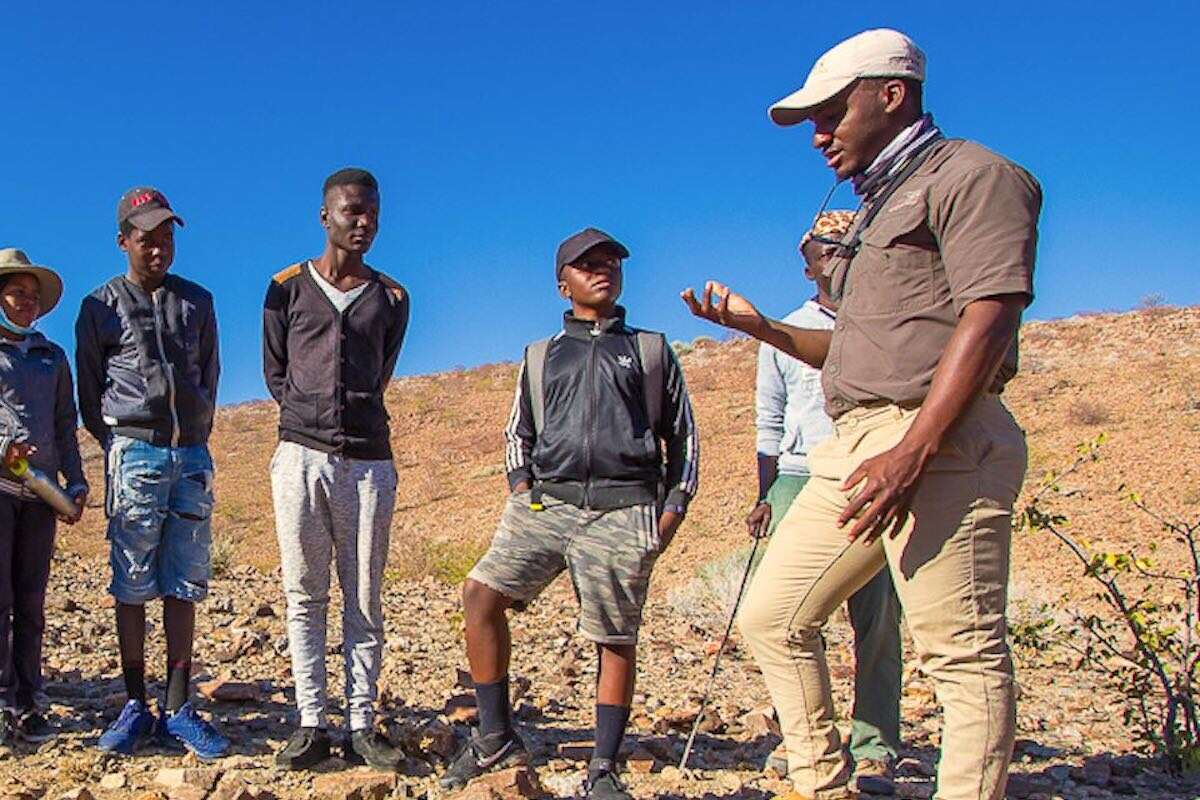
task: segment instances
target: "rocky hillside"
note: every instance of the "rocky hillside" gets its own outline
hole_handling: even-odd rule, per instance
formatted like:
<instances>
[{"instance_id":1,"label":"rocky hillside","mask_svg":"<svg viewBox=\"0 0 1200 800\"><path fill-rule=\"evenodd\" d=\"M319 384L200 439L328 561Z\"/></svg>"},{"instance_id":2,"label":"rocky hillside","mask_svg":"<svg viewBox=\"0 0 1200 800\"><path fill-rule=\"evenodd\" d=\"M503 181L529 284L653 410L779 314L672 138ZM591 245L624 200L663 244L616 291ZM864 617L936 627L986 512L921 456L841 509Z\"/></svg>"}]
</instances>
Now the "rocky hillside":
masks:
<instances>
[{"instance_id":1,"label":"rocky hillside","mask_svg":"<svg viewBox=\"0 0 1200 800\"><path fill-rule=\"evenodd\" d=\"M213 448L217 466L216 550L219 573L198 621L196 669L203 693L200 704L236 742L236 755L210 767L156 749L133 759L109 759L94 751L95 737L123 702L106 580L102 512L95 506L80 527L63 531L48 602L47 673L52 716L64 732L55 742L0 754L0 798L264 800L271 797L394 798L437 796L435 778L474 712L463 695L461 621L456 584L490 537L504 494L500 432L511 401L515 366L507 364L395 381L387 393L401 478L385 604L387 619L381 726L411 754L402 776L383 776L332 758L313 775L275 772L270 757L288 735L293 705L266 469L274 442L275 408L262 402L221 409ZM753 496L753 343L698 341L682 356L702 432L702 491L677 542L659 563L640 651L642 669L629 745L628 778L635 797L741 797L763 800L784 787L777 777L761 773L762 759L777 741L760 676L738 643L727 653L690 772L674 770L722 629L723 595L740 568L741 521ZM1031 465L1027 496L1044 472L1071 463L1076 443L1108 433L1101 459L1065 479L1053 507L1069 517L1072 531L1112 550L1164 542L1156 558L1168 565L1181 556L1122 496L1132 487L1164 514L1200 517L1200 309L1154 309L1121 315L1092 315L1024 326L1021 371L1007 398L1030 437ZM1020 698L1018 750L1009 795L1018 798L1193 797L1200 786L1163 775L1131 754L1133 739L1121 720L1117 697L1065 652L1018 652ZM511 774L467 791L474 800L572 794L579 786L588 752L595 656L575 634L571 588L561 581L514 622L517 713L535 756L536 774ZM1060 545L1045 535L1021 534L1014 544L1013 611L1085 600L1091 592ZM929 797L940 724L936 698L906 653L901 797ZM836 693L844 711L851 677L845 621L837 619L827 635ZM330 639L331 696L341 694L336 612ZM161 628L152 622L148 664L163 664ZM99 453L90 448L87 462L98 487Z\"/></svg>"},{"instance_id":2,"label":"rocky hillside","mask_svg":"<svg viewBox=\"0 0 1200 800\"><path fill-rule=\"evenodd\" d=\"M1116 488L1125 483L1163 511L1179 515L1200 505L1200 308L1159 308L1124 314L1096 314L1025 325L1021 336L1022 370L1006 398L1030 438L1029 486L1037 487L1046 471L1070 464L1077 443L1108 433L1101 460L1073 476L1065 509L1078 529L1089 531L1091 540L1121 545L1143 542L1148 530L1121 500ZM490 539L506 491L501 431L510 408L516 367L507 363L394 381L387 393L399 479L397 510L392 531L392 570L397 578L431 574L455 577ZM701 430L702 490L674 547L660 563L656 591L665 591L694 575L695 568L744 541L741 520L754 496L754 343L743 338L723 343L700 339L681 357ZM254 402L221 409L211 447L217 467L215 537L222 562L272 570L277 562L267 468L275 442L276 408L271 402ZM1053 541L1019 540L1015 548L1014 578L1036 590L1060 586L1059 570L1070 565ZM63 547L86 556L104 553L103 518L98 490L85 521L62 536ZM89 439L84 452L93 486L100 487L100 452Z\"/></svg>"}]
</instances>

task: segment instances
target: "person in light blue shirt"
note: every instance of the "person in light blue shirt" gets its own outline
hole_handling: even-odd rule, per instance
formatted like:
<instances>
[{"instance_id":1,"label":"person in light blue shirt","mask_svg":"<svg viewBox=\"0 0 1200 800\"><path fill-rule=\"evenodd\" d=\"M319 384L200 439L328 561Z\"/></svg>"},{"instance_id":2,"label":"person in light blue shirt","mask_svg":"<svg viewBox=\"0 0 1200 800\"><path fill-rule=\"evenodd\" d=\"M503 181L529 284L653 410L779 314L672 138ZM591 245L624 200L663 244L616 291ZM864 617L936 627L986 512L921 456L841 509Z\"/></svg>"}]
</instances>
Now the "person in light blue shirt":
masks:
<instances>
[{"instance_id":1,"label":"person in light blue shirt","mask_svg":"<svg viewBox=\"0 0 1200 800\"><path fill-rule=\"evenodd\" d=\"M759 498L747 521L752 536L763 530L769 537L809 479L808 452L833 434L833 423L826 413L820 371L764 343L759 347L756 386L757 457ZM874 794L892 794L894 764L899 744L899 705L902 671L899 625L900 608L889 573L885 568L848 600L848 610L855 637L855 688L850 747L855 766L856 789ZM822 213L799 245L807 278L815 283L818 294L783 319L788 324L807 329L834 329L837 309L829 295L829 282L822 272L832 246L820 240L842 237L855 216L850 211L831 211ZM786 757L781 746L767 764L786 775Z\"/></svg>"}]
</instances>

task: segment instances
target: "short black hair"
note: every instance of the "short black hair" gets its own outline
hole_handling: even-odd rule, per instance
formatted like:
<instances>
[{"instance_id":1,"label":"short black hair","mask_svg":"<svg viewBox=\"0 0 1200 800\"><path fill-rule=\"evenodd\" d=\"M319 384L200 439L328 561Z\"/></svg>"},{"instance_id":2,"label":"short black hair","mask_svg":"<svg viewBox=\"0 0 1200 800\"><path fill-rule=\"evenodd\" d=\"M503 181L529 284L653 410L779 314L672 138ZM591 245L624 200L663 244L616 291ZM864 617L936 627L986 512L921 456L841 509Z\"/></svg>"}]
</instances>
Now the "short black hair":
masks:
<instances>
[{"instance_id":1,"label":"short black hair","mask_svg":"<svg viewBox=\"0 0 1200 800\"><path fill-rule=\"evenodd\" d=\"M119 231L122 236L128 237L134 228L133 224L127 219L119 222Z\"/></svg>"},{"instance_id":2,"label":"short black hair","mask_svg":"<svg viewBox=\"0 0 1200 800\"><path fill-rule=\"evenodd\" d=\"M364 169L347 167L336 171L327 177L324 182L322 196L327 195L330 190L337 186L355 185L371 189L378 192L379 188L376 178L368 171Z\"/></svg>"}]
</instances>

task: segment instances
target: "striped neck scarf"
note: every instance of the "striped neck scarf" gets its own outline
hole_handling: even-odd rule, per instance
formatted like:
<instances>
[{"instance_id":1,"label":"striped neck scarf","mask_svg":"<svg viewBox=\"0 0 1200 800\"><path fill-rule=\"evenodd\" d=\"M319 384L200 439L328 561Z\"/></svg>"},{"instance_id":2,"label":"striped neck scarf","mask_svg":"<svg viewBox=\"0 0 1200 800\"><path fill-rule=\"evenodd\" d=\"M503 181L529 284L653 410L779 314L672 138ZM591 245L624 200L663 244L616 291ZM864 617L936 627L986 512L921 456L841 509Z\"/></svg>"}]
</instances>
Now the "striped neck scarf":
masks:
<instances>
[{"instance_id":1,"label":"striped neck scarf","mask_svg":"<svg viewBox=\"0 0 1200 800\"><path fill-rule=\"evenodd\" d=\"M851 178L855 194L867 200L888 183L889 179L903 169L912 157L924 149L927 145L944 137L940 129L935 125L931 114L927 113L902 131L882 150L867 169Z\"/></svg>"}]
</instances>

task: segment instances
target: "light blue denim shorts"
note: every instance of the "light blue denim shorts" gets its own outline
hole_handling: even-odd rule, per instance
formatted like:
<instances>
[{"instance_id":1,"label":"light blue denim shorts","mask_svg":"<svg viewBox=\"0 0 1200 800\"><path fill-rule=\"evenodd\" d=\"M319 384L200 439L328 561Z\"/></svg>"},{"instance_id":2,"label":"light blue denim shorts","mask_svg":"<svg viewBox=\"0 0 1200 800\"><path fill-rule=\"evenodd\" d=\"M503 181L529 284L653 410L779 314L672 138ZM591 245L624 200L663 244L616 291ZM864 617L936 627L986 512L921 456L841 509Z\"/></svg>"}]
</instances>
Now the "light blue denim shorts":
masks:
<instances>
[{"instance_id":1,"label":"light blue denim shorts","mask_svg":"<svg viewBox=\"0 0 1200 800\"><path fill-rule=\"evenodd\" d=\"M139 604L164 595L195 603L206 596L210 571L213 465L207 446L162 447L129 437L114 435L107 448L106 483L106 505L112 574L110 593L120 603Z\"/></svg>"}]
</instances>

